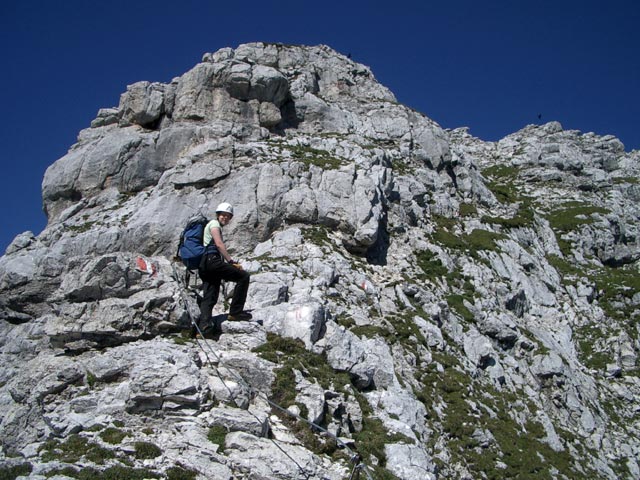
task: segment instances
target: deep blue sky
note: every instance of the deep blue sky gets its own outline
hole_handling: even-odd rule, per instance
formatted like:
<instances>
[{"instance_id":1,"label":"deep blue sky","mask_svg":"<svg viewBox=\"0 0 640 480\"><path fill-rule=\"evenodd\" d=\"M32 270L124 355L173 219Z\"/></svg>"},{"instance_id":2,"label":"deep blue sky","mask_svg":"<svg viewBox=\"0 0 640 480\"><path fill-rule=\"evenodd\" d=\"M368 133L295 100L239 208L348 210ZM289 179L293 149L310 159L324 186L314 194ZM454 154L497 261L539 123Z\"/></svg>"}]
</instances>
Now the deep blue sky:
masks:
<instances>
[{"instance_id":1,"label":"deep blue sky","mask_svg":"<svg viewBox=\"0 0 640 480\"><path fill-rule=\"evenodd\" d=\"M200 61L203 53L254 41L312 45L325 44L369 66L378 80L391 89L399 100L430 117L446 128L468 126L473 135L493 142L533 122L557 120L567 129L616 135L629 150L640 149L640 3L635 0L517 0L494 1L364 0L285 1L111 0L100 2L85 0L3 0L0 6L0 49L1 75L0 145L2 172L0 179L0 255L15 235L29 229L38 234L47 223L41 207L41 180L47 167L67 152L81 129L88 127L99 108L116 106L127 85L142 80L168 82Z\"/></svg>"}]
</instances>

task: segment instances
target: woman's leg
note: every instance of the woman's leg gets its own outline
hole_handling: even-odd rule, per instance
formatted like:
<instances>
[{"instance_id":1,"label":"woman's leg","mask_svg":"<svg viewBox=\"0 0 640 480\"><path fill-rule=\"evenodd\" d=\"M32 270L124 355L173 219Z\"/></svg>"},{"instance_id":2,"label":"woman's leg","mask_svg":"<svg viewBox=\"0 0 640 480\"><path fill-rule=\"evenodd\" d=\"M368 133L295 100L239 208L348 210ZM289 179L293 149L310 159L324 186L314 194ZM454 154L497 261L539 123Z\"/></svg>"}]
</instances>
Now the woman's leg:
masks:
<instances>
[{"instance_id":1,"label":"woman's leg","mask_svg":"<svg viewBox=\"0 0 640 480\"><path fill-rule=\"evenodd\" d=\"M247 296L250 280L250 273L225 263L221 263L216 266L215 273L216 277L223 279L227 281L231 281L236 283L229 312L230 315L237 315L243 311Z\"/></svg>"}]
</instances>

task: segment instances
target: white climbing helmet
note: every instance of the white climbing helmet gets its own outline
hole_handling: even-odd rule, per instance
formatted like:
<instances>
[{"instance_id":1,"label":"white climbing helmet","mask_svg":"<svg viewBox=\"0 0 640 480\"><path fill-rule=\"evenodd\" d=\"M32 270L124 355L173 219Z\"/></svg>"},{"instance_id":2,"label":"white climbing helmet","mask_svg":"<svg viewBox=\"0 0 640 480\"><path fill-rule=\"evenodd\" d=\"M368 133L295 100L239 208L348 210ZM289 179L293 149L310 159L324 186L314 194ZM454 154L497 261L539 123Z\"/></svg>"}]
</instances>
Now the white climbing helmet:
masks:
<instances>
[{"instance_id":1,"label":"white climbing helmet","mask_svg":"<svg viewBox=\"0 0 640 480\"><path fill-rule=\"evenodd\" d=\"M219 204L216 209L216 213L227 213L233 216L233 208L231 204L224 202L220 204Z\"/></svg>"}]
</instances>

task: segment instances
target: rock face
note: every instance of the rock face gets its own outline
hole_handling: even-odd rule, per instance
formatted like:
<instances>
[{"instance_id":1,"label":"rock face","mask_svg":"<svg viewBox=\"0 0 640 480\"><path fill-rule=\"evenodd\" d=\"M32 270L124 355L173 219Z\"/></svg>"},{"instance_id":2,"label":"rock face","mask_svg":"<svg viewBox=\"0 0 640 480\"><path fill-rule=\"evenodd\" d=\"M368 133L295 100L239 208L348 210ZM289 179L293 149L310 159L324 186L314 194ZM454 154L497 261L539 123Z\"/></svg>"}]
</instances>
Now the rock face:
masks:
<instances>
[{"instance_id":1,"label":"rock face","mask_svg":"<svg viewBox=\"0 0 640 480\"><path fill-rule=\"evenodd\" d=\"M464 129L445 131L427 117L397 103L367 68L324 46L308 47L255 43L204 55L202 62L169 84L140 82L128 87L117 108L102 109L74 146L47 170L41 187L49 224L41 234L19 234L0 260L0 473L8 478L75 478L92 473L100 478L343 479L357 466L367 478L640 478L639 355L640 152L627 152L617 138L565 130L557 123L529 126L495 143L475 139ZM236 214L224 233L231 250L252 274L248 305L259 322L222 322L222 333L213 341L184 336L198 310L193 288L184 287L182 266L172 260L183 224L196 212L210 216L221 200L234 203ZM225 317L222 299L213 313Z\"/></svg>"}]
</instances>

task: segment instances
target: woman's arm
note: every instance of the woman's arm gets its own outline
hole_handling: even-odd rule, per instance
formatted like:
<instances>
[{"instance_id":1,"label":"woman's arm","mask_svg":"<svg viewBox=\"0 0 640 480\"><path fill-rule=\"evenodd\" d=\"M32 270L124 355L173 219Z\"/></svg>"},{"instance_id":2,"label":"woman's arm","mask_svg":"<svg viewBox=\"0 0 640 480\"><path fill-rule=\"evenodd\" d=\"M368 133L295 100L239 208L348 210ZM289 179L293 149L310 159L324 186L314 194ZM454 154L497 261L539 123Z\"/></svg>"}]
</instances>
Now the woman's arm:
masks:
<instances>
[{"instance_id":1,"label":"woman's arm","mask_svg":"<svg viewBox=\"0 0 640 480\"><path fill-rule=\"evenodd\" d=\"M210 231L213 241L217 248L220 253L225 260L231 264L232 260L226 249L225 245L223 241L221 233L221 229L216 227L210 227Z\"/></svg>"}]
</instances>

